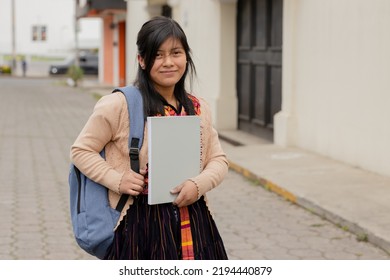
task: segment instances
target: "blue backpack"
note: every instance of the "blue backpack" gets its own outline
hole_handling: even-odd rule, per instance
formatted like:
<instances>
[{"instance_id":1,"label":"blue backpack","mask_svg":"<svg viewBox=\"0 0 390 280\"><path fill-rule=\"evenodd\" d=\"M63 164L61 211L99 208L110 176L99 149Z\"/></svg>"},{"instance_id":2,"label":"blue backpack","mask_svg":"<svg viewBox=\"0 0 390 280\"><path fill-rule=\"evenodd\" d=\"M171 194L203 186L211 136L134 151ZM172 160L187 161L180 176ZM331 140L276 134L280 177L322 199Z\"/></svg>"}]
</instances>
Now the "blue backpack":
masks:
<instances>
[{"instance_id":1,"label":"blue backpack","mask_svg":"<svg viewBox=\"0 0 390 280\"><path fill-rule=\"evenodd\" d=\"M79 246L88 253L100 259L103 259L114 238L114 229L118 221L121 212L129 196L130 195L122 195L115 209L111 208L108 198L108 189L105 187L91 180L79 171L77 167L71 163L68 181L70 189L70 212L74 235ZM139 91L135 86L126 86L128 87L116 88L113 92L121 91L125 96L127 101L130 122L129 143L129 152L131 167L135 172L139 173L139 163L138 159L139 151L142 145L144 128L143 99ZM100 155L105 158L104 148Z\"/></svg>"}]
</instances>

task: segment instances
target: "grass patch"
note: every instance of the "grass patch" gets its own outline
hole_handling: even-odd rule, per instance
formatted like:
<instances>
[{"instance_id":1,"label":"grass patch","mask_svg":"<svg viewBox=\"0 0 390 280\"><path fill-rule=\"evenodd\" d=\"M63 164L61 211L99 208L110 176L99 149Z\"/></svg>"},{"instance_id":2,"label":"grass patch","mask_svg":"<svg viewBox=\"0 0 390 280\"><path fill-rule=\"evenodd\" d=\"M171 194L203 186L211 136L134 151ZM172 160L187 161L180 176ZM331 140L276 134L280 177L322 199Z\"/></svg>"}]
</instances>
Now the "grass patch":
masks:
<instances>
[{"instance_id":1,"label":"grass patch","mask_svg":"<svg viewBox=\"0 0 390 280\"><path fill-rule=\"evenodd\" d=\"M102 96L101 94L94 92L93 91L92 95L94 98L95 99L98 101Z\"/></svg>"},{"instance_id":2,"label":"grass patch","mask_svg":"<svg viewBox=\"0 0 390 280\"><path fill-rule=\"evenodd\" d=\"M314 227L318 227L316 228L321 227L322 227L325 225L323 224L313 224L309 226Z\"/></svg>"},{"instance_id":3,"label":"grass patch","mask_svg":"<svg viewBox=\"0 0 390 280\"><path fill-rule=\"evenodd\" d=\"M347 226L342 226L341 229L347 232L349 232L349 227Z\"/></svg>"},{"instance_id":4,"label":"grass patch","mask_svg":"<svg viewBox=\"0 0 390 280\"><path fill-rule=\"evenodd\" d=\"M361 233L359 234L358 234L356 238L358 240L356 241L363 242L368 242L368 235L365 233Z\"/></svg>"},{"instance_id":5,"label":"grass patch","mask_svg":"<svg viewBox=\"0 0 390 280\"><path fill-rule=\"evenodd\" d=\"M50 57L44 56L32 55L31 57L31 61L38 62L43 62L62 61L66 58L62 57Z\"/></svg>"},{"instance_id":6,"label":"grass patch","mask_svg":"<svg viewBox=\"0 0 390 280\"><path fill-rule=\"evenodd\" d=\"M35 55L31 55L29 59L33 62L55 62L62 61L66 58L64 57L55 57L45 56ZM11 62L13 58L13 56L11 55L3 55L3 57L4 61ZM16 55L16 60L19 61L20 61L26 56L18 54L20 55Z\"/></svg>"},{"instance_id":7,"label":"grass patch","mask_svg":"<svg viewBox=\"0 0 390 280\"><path fill-rule=\"evenodd\" d=\"M54 85L59 86L67 86L67 84L66 80L64 80L60 79L62 80L57 80L51 83Z\"/></svg>"}]
</instances>

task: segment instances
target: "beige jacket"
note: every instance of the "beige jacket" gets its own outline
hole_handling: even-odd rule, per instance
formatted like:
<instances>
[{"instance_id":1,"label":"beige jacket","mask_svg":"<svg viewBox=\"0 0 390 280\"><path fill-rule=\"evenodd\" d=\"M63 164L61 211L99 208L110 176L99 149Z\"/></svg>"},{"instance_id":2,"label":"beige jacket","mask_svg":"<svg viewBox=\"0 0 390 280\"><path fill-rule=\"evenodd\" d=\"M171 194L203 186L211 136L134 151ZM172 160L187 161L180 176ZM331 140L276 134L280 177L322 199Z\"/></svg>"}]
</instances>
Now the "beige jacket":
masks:
<instances>
[{"instance_id":1,"label":"beige jacket","mask_svg":"<svg viewBox=\"0 0 390 280\"><path fill-rule=\"evenodd\" d=\"M128 151L129 123L129 118L127 105L125 97L121 92L105 95L97 103L91 115L71 148L70 156L72 161L86 176L99 183L105 186L109 189L109 199L111 207L115 208L120 198L119 187L124 172L130 168L130 161ZM201 106L201 166L202 172L197 176L193 178L189 178L197 185L199 192L199 197L220 184L228 172L228 162L226 156L221 147L217 132L212 126L211 113L208 105L203 99L199 98ZM143 144L140 153L140 167L145 168L148 157L148 146L146 126L145 130ZM121 214L118 224L126 213L127 210L134 200L130 197ZM102 159L99 153L105 147L106 160Z\"/></svg>"}]
</instances>

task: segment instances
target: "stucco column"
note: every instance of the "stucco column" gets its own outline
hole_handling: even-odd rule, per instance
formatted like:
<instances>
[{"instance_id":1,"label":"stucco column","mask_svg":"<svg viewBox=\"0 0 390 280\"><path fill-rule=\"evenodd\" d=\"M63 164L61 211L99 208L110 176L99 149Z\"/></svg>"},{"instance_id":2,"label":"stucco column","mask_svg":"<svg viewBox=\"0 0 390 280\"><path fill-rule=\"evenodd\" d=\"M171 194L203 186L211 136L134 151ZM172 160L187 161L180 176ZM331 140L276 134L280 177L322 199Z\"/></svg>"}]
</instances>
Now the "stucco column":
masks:
<instances>
[{"instance_id":1,"label":"stucco column","mask_svg":"<svg viewBox=\"0 0 390 280\"><path fill-rule=\"evenodd\" d=\"M220 34L219 47L220 53L219 66L220 70L219 81L220 85L219 87L220 91L216 99L216 104L215 125L219 130L224 129L237 129L238 109L236 78L236 44L236 17L237 1L228 1L220 1Z\"/></svg>"},{"instance_id":2,"label":"stucco column","mask_svg":"<svg viewBox=\"0 0 390 280\"><path fill-rule=\"evenodd\" d=\"M283 146L294 145L293 134L295 124L294 117L294 101L296 93L295 78L295 43L296 13L296 9L295 5L297 5L294 0L284 0L283 13L283 42L282 59L283 63L282 78L282 110L274 115L274 143Z\"/></svg>"},{"instance_id":3,"label":"stucco column","mask_svg":"<svg viewBox=\"0 0 390 280\"><path fill-rule=\"evenodd\" d=\"M149 19L148 6L148 0L127 0L127 8L126 31L126 55L127 59L126 66L127 71L126 75L127 79L126 83L129 84L133 82L136 76L137 66L137 48L136 43L138 31L139 31L143 23L145 23Z\"/></svg>"}]
</instances>

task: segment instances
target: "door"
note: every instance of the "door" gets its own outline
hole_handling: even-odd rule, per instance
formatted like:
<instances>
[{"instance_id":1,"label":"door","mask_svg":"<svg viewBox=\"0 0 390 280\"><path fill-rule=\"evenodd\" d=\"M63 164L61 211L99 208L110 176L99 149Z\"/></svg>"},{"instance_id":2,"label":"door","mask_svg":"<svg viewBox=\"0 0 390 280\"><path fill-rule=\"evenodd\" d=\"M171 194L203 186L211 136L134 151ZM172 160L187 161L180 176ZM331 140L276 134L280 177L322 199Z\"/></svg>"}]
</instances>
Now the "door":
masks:
<instances>
[{"instance_id":1,"label":"door","mask_svg":"<svg viewBox=\"0 0 390 280\"><path fill-rule=\"evenodd\" d=\"M118 60L119 69L119 86L124 86L127 84L126 81L126 23L127 22L123 21L118 23L118 36L119 40L118 45L119 57L118 55L119 61Z\"/></svg>"},{"instance_id":2,"label":"door","mask_svg":"<svg viewBox=\"0 0 390 280\"><path fill-rule=\"evenodd\" d=\"M237 27L237 77L238 107L238 128L249 133L272 140L273 136L273 117L281 108L282 53L282 20L283 0L238 0Z\"/></svg>"}]
</instances>

